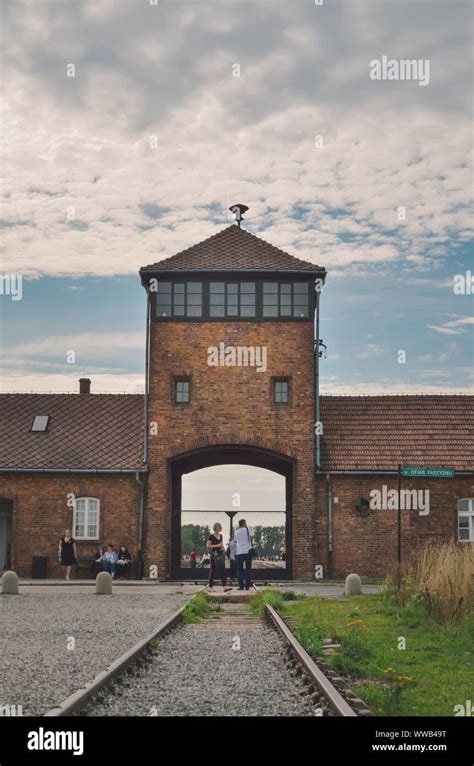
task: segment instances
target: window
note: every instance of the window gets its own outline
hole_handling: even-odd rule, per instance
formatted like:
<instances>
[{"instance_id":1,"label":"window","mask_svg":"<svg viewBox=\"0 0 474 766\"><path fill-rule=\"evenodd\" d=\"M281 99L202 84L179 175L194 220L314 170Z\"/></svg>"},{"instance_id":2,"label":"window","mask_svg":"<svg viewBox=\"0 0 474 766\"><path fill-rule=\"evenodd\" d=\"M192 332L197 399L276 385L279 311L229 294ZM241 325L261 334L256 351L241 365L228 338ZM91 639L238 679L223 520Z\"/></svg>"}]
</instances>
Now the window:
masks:
<instances>
[{"instance_id":1,"label":"window","mask_svg":"<svg viewBox=\"0 0 474 766\"><path fill-rule=\"evenodd\" d=\"M275 404L289 404L289 379L280 378L282 379L273 379L273 398Z\"/></svg>"},{"instance_id":2,"label":"window","mask_svg":"<svg viewBox=\"0 0 474 766\"><path fill-rule=\"evenodd\" d=\"M49 415L36 415L34 419L31 430L34 432L46 432L49 421Z\"/></svg>"},{"instance_id":3,"label":"window","mask_svg":"<svg viewBox=\"0 0 474 766\"><path fill-rule=\"evenodd\" d=\"M74 506L73 529L73 537L80 539L93 539L95 540L99 538L99 513L100 503L97 498L87 497L76 498Z\"/></svg>"},{"instance_id":4,"label":"window","mask_svg":"<svg viewBox=\"0 0 474 766\"><path fill-rule=\"evenodd\" d=\"M175 403L180 404L190 404L190 383L189 379L182 378L175 381Z\"/></svg>"},{"instance_id":5,"label":"window","mask_svg":"<svg viewBox=\"0 0 474 766\"><path fill-rule=\"evenodd\" d=\"M255 317L256 312L255 289L255 282L210 282L209 298L210 297L209 313L211 317Z\"/></svg>"},{"instance_id":6,"label":"window","mask_svg":"<svg viewBox=\"0 0 474 766\"><path fill-rule=\"evenodd\" d=\"M156 315L159 318L176 317L202 317L202 282L179 282L163 281L159 280L156 295Z\"/></svg>"},{"instance_id":7,"label":"window","mask_svg":"<svg viewBox=\"0 0 474 766\"><path fill-rule=\"evenodd\" d=\"M308 282L263 282L263 316L267 318L273 317L278 318L308 318L309 314L309 305Z\"/></svg>"},{"instance_id":8,"label":"window","mask_svg":"<svg viewBox=\"0 0 474 766\"><path fill-rule=\"evenodd\" d=\"M474 542L474 498L466 498L458 501L457 510L458 508L458 539L462 542Z\"/></svg>"},{"instance_id":9,"label":"window","mask_svg":"<svg viewBox=\"0 0 474 766\"><path fill-rule=\"evenodd\" d=\"M256 280L254 276L240 280L239 276L227 278L222 274L210 275L208 280L196 281L191 277L188 281L185 276L181 277L177 274L156 282L155 290L149 287L155 303L154 316L156 320L187 321L254 320L308 321L312 310L313 294L309 277L296 282L286 278L277 273L273 281Z\"/></svg>"}]
</instances>

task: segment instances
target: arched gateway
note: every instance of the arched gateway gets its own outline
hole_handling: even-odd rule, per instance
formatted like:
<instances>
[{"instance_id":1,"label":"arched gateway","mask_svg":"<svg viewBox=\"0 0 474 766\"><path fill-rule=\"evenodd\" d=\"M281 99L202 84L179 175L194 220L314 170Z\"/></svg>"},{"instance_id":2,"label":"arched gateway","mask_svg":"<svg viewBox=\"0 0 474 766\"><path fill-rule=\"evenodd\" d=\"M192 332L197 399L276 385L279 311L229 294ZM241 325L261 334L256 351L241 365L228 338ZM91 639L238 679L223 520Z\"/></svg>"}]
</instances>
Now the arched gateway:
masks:
<instances>
[{"instance_id":1,"label":"arched gateway","mask_svg":"<svg viewBox=\"0 0 474 766\"><path fill-rule=\"evenodd\" d=\"M254 541L259 553L254 563L254 577L266 579L290 579L292 575L291 538L292 496L294 462L291 458L265 449L244 445L217 445L212 447L194 450L170 459L171 501L171 574L173 578L189 578L204 579L208 573L203 566L190 567L189 555L191 547L195 548L199 557L204 547L207 532L215 521L220 522L223 528L225 541L240 518L245 518L255 537ZM250 481L246 481L248 475L246 471L232 475L232 482L225 482L213 491L212 482L205 485L208 477L204 477L204 488L199 492L183 492L183 484L186 479L206 469L217 466L252 467L261 469L259 477L256 471L257 482L261 478L262 472L280 476L278 498L275 504L275 492L266 504L264 494L251 490L252 471ZM190 528L198 534L186 540L183 532ZM253 497L253 507L249 507L247 496Z\"/></svg>"},{"instance_id":2,"label":"arched gateway","mask_svg":"<svg viewBox=\"0 0 474 766\"><path fill-rule=\"evenodd\" d=\"M283 505L276 510L260 496L259 508L229 506L233 489L230 485L225 507L208 506L213 512L229 516L230 507L241 513L274 512L272 517L253 516L248 520L268 542L259 544L264 577L312 577L318 560L315 485L316 440L314 424L317 418L315 337L317 297L326 272L322 268L289 255L239 227L230 226L210 238L174 256L141 269L141 277L148 296L148 319L146 420L148 472L143 541L146 568L156 564L159 576L196 578L185 565L188 551L183 546L183 516L186 512L186 535L195 527L207 528L213 519L201 517L206 507L183 507L183 478L210 466L228 465L253 466L284 478ZM213 495L212 476L209 480L209 497ZM196 544L203 549L204 541L198 536Z\"/></svg>"}]
</instances>

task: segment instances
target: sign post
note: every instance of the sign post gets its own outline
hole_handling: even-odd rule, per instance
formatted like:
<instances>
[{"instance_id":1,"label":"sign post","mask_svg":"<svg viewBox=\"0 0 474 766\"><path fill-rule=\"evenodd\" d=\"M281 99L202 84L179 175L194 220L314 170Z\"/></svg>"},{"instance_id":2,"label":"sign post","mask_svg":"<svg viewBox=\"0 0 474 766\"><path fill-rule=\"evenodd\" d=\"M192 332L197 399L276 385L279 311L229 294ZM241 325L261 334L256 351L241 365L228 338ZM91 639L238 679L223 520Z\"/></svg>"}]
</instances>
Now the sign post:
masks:
<instances>
[{"instance_id":1,"label":"sign post","mask_svg":"<svg viewBox=\"0 0 474 766\"><path fill-rule=\"evenodd\" d=\"M397 590L400 591L401 587L401 572L402 554L401 531L401 477L424 478L453 478L455 475L455 470L451 468L410 467L405 467L400 464L398 466L398 514L397 537Z\"/></svg>"},{"instance_id":2,"label":"sign post","mask_svg":"<svg viewBox=\"0 0 474 766\"><path fill-rule=\"evenodd\" d=\"M423 467L419 468L413 467L403 467L399 466L399 473L401 468L402 475L406 477L442 478L453 478L455 474L454 468L431 468Z\"/></svg>"}]
</instances>

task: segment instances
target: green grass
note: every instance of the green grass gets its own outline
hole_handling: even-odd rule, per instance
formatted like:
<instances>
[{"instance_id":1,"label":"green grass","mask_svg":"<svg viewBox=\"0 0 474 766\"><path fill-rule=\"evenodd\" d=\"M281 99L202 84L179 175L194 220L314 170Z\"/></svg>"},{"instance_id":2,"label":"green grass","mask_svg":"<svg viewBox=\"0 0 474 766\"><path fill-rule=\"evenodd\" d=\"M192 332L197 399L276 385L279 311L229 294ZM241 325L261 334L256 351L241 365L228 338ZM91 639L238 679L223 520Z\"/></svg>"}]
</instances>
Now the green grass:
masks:
<instances>
[{"instance_id":1,"label":"green grass","mask_svg":"<svg viewBox=\"0 0 474 766\"><path fill-rule=\"evenodd\" d=\"M444 625L435 622L426 612L420 600L416 598L403 608L388 604L380 593L369 595L337 598L309 597L291 606L278 598L276 608L286 616L292 616L296 621L295 633L300 641L310 653L317 655L321 650L323 638L330 638L341 645L341 650L325 659L339 673L350 677L351 685L359 696L379 715L436 716L452 716L454 706L473 700L474 680L474 615L470 614L456 624ZM272 603L278 594L267 596L262 591L258 609L262 611L265 598ZM402 644L401 638L405 639L406 649L398 649Z\"/></svg>"},{"instance_id":2,"label":"green grass","mask_svg":"<svg viewBox=\"0 0 474 766\"><path fill-rule=\"evenodd\" d=\"M206 619L212 616L216 612L220 611L221 608L218 604L212 603L207 594L203 592L198 592L190 601L186 606L182 613L182 618L185 623L197 623L202 619Z\"/></svg>"},{"instance_id":3,"label":"green grass","mask_svg":"<svg viewBox=\"0 0 474 766\"><path fill-rule=\"evenodd\" d=\"M250 611L256 616L261 617L264 612L266 604L270 604L276 611L281 611L283 607L284 603L283 593L277 590L265 589L258 592L250 598Z\"/></svg>"},{"instance_id":4,"label":"green grass","mask_svg":"<svg viewBox=\"0 0 474 766\"><path fill-rule=\"evenodd\" d=\"M294 601L301 601L307 598L306 594L273 589L264 589L259 591L250 598L250 608L252 613L256 616L261 617L268 602L276 611L282 611L285 605L285 602Z\"/></svg>"}]
</instances>

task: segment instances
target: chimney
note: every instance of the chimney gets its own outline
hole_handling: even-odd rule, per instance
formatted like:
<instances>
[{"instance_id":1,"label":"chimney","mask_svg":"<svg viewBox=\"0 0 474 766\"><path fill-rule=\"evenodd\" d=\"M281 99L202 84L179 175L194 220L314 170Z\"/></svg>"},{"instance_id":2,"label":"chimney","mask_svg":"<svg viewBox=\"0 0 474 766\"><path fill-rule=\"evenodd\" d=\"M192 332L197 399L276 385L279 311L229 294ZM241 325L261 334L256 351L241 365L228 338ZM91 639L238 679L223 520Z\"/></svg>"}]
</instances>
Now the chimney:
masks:
<instances>
[{"instance_id":1,"label":"chimney","mask_svg":"<svg viewBox=\"0 0 474 766\"><path fill-rule=\"evenodd\" d=\"M79 393L82 394L90 394L91 380L88 378L82 378L80 379L79 380Z\"/></svg>"}]
</instances>

